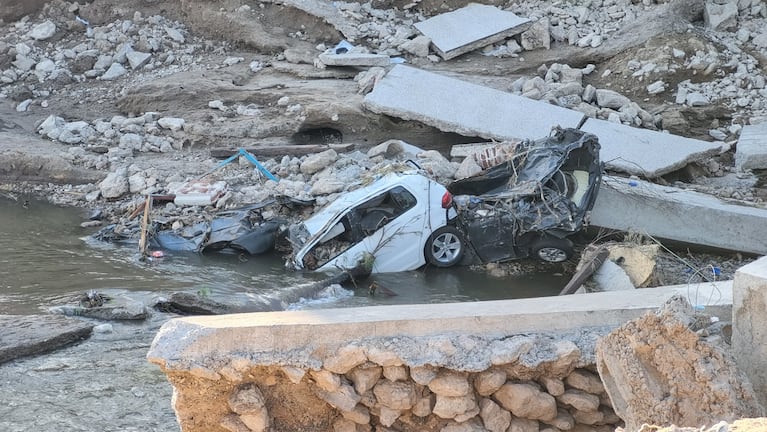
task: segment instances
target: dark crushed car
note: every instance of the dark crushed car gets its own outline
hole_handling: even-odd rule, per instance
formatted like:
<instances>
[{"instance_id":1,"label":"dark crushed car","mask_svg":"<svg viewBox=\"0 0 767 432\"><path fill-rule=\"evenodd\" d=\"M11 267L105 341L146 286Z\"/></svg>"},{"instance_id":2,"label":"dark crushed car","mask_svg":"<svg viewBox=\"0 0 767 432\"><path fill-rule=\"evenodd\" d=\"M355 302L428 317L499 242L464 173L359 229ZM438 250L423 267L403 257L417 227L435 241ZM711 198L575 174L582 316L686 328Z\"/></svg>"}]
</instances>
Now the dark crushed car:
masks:
<instances>
[{"instance_id":1,"label":"dark crushed car","mask_svg":"<svg viewBox=\"0 0 767 432\"><path fill-rule=\"evenodd\" d=\"M573 244L569 237L583 229L597 196L603 169L599 156L600 145L596 136L576 129L555 128L547 138L520 143L507 161L492 167L477 176L453 182L446 187L453 196L451 205L457 212L457 217L449 221L432 244L433 249L425 254L432 265L445 267L458 263L467 249L482 262L497 262L532 256L547 262L562 262L573 256Z\"/></svg>"}]
</instances>

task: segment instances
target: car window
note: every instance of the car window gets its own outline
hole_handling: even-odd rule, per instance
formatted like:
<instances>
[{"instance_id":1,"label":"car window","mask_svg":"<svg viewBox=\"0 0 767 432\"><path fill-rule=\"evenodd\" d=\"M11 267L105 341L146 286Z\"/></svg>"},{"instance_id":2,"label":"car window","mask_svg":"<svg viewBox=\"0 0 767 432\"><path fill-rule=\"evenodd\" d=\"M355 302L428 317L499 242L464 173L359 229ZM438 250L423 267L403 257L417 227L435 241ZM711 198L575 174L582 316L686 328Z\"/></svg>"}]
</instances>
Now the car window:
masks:
<instances>
[{"instance_id":1,"label":"car window","mask_svg":"<svg viewBox=\"0 0 767 432\"><path fill-rule=\"evenodd\" d=\"M359 207L360 226L362 233L366 236L373 233L416 205L417 200L408 190L401 186L398 186L368 201Z\"/></svg>"}]
</instances>

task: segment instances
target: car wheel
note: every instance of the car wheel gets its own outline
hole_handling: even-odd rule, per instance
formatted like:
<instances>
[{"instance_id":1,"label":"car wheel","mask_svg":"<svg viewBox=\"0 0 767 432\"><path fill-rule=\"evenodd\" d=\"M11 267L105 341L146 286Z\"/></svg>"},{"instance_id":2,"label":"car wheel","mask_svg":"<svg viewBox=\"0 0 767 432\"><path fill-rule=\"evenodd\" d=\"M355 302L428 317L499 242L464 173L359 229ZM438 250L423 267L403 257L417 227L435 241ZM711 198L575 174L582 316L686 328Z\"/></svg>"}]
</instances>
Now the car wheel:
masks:
<instances>
[{"instance_id":1,"label":"car wheel","mask_svg":"<svg viewBox=\"0 0 767 432\"><path fill-rule=\"evenodd\" d=\"M425 251L425 258L431 264L438 267L449 267L458 263L461 259L464 253L465 243L462 234L456 228L449 226L444 226L434 231L426 242Z\"/></svg>"},{"instance_id":2,"label":"car wheel","mask_svg":"<svg viewBox=\"0 0 767 432\"><path fill-rule=\"evenodd\" d=\"M573 245L571 241L567 239L562 239L551 237L543 237L534 244L532 248L532 255L542 261L550 263L560 263L569 260L573 255Z\"/></svg>"}]
</instances>

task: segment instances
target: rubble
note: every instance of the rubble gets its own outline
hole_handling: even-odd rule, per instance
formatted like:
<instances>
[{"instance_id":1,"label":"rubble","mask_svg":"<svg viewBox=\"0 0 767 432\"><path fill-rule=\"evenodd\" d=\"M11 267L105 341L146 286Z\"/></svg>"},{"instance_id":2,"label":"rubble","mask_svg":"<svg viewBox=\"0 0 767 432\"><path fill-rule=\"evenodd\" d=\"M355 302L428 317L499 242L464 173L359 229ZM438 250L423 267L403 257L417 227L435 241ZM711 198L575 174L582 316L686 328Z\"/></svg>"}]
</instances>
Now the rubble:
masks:
<instances>
[{"instance_id":1,"label":"rubble","mask_svg":"<svg viewBox=\"0 0 767 432\"><path fill-rule=\"evenodd\" d=\"M695 426L711 424L722 420L731 421L741 418L765 416L764 408L760 405L746 376L738 370L730 353L712 337L709 343L701 334L715 321L707 314L696 314L687 299L681 296L670 298L660 311L626 323L599 341L596 353L598 370L616 413L625 421L627 430L637 430L644 424Z\"/></svg>"},{"instance_id":2,"label":"rubble","mask_svg":"<svg viewBox=\"0 0 767 432\"><path fill-rule=\"evenodd\" d=\"M749 125L745 126L741 129L735 152L735 168L739 171L759 169L767 169L767 153L764 148L765 136L767 133L767 122L755 125Z\"/></svg>"}]
</instances>

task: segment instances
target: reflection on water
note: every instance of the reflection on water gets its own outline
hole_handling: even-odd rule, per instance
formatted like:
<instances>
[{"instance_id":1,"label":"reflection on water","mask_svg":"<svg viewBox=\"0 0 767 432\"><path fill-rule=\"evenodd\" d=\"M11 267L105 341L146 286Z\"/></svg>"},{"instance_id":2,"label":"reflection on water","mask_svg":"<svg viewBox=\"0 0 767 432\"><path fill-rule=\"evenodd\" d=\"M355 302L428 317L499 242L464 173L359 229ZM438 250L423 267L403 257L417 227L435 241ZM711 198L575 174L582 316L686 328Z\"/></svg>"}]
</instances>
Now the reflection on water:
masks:
<instances>
[{"instance_id":1,"label":"reflection on water","mask_svg":"<svg viewBox=\"0 0 767 432\"><path fill-rule=\"evenodd\" d=\"M264 296L279 300L281 289L299 284L307 284L318 279L320 275L290 272L285 269L281 257L271 254L244 259L236 254L208 254L174 253L150 263L139 262L137 251L133 248L102 243L88 238L92 230L80 228L84 213L79 209L63 208L21 197L17 200L0 199L0 234L4 241L5 250L0 255L0 314L28 314L39 313L54 304L66 303L90 289L109 293L122 292L150 303L153 297L176 291L206 292L212 299L245 305L256 297ZM352 292L324 292L322 298L300 302L290 308L365 306L375 304L401 304L459 302L553 295L567 282L564 276L536 275L520 278L497 279L461 268L447 270L431 268L424 270L393 274L376 275L372 280L398 295L386 295L385 290L377 290L373 296L369 295L369 280Z\"/></svg>"}]
</instances>

